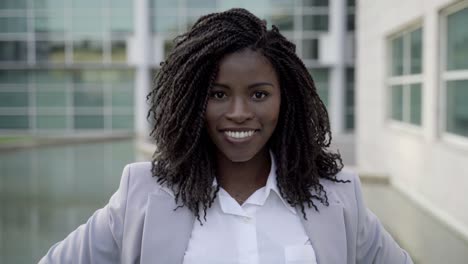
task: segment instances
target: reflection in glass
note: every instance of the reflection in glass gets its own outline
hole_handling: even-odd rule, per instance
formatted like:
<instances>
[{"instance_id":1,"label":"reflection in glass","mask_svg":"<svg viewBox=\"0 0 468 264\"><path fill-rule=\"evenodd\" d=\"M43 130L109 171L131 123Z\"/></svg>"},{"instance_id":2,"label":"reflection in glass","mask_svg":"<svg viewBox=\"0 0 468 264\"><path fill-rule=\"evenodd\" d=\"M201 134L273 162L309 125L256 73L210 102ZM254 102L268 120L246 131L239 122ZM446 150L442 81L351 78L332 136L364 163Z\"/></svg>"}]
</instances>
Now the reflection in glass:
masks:
<instances>
[{"instance_id":1,"label":"reflection in glass","mask_svg":"<svg viewBox=\"0 0 468 264\"><path fill-rule=\"evenodd\" d=\"M403 121L403 86L401 85L392 85L391 88L392 101L391 108L391 115L392 119L400 121Z\"/></svg>"},{"instance_id":2,"label":"reflection in glass","mask_svg":"<svg viewBox=\"0 0 468 264\"><path fill-rule=\"evenodd\" d=\"M303 15L303 30L322 31L328 31L328 15Z\"/></svg>"},{"instance_id":3,"label":"reflection in glass","mask_svg":"<svg viewBox=\"0 0 468 264\"><path fill-rule=\"evenodd\" d=\"M29 128L29 116L25 115L17 115L13 116L9 115L0 115L0 129L25 129Z\"/></svg>"},{"instance_id":4,"label":"reflection in glass","mask_svg":"<svg viewBox=\"0 0 468 264\"><path fill-rule=\"evenodd\" d=\"M157 9L166 8L178 8L178 2L180 1L168 0L150 0L151 2L150 1L151 8Z\"/></svg>"},{"instance_id":5,"label":"reflection in glass","mask_svg":"<svg viewBox=\"0 0 468 264\"><path fill-rule=\"evenodd\" d=\"M61 70L34 70L34 82L38 91L54 89L54 90L65 89L66 87L66 83L71 82L71 74L69 71Z\"/></svg>"},{"instance_id":6,"label":"reflection in glass","mask_svg":"<svg viewBox=\"0 0 468 264\"><path fill-rule=\"evenodd\" d=\"M37 33L64 33L66 30L66 23L64 15L59 13L50 13L47 15L36 15L34 23L35 31Z\"/></svg>"},{"instance_id":7,"label":"reflection in glass","mask_svg":"<svg viewBox=\"0 0 468 264\"><path fill-rule=\"evenodd\" d=\"M132 114L128 115L113 115L112 118L112 128L115 129L131 129L133 128L134 118Z\"/></svg>"},{"instance_id":8,"label":"reflection in glass","mask_svg":"<svg viewBox=\"0 0 468 264\"><path fill-rule=\"evenodd\" d=\"M98 10L103 7L104 7L104 1L106 0L70 0L72 9L82 9L80 8L87 9L98 9Z\"/></svg>"},{"instance_id":9,"label":"reflection in glass","mask_svg":"<svg viewBox=\"0 0 468 264\"><path fill-rule=\"evenodd\" d=\"M154 16L152 17L153 25L153 32L162 33L178 32L179 28L179 21L177 16L175 15L157 15L159 16Z\"/></svg>"},{"instance_id":10,"label":"reflection in glass","mask_svg":"<svg viewBox=\"0 0 468 264\"><path fill-rule=\"evenodd\" d=\"M188 8L211 8L215 9L217 6L217 0L186 0Z\"/></svg>"},{"instance_id":11,"label":"reflection in glass","mask_svg":"<svg viewBox=\"0 0 468 264\"><path fill-rule=\"evenodd\" d=\"M305 59L314 59L314 60L318 59L319 55L319 52L318 39L304 39L302 42L302 58Z\"/></svg>"},{"instance_id":12,"label":"reflection in glass","mask_svg":"<svg viewBox=\"0 0 468 264\"><path fill-rule=\"evenodd\" d=\"M116 89L112 90L112 107L127 107L130 109L132 109L134 103L133 100L133 90L128 89L126 90L114 90Z\"/></svg>"},{"instance_id":13,"label":"reflection in glass","mask_svg":"<svg viewBox=\"0 0 468 264\"><path fill-rule=\"evenodd\" d=\"M37 41L36 44L36 60L42 62L53 62L51 63L65 62L65 45L64 41Z\"/></svg>"},{"instance_id":14,"label":"reflection in glass","mask_svg":"<svg viewBox=\"0 0 468 264\"><path fill-rule=\"evenodd\" d=\"M94 88L87 88L81 87L83 88L78 88L74 91L73 98L74 106L77 107L103 107L104 103L103 93L102 88L98 87Z\"/></svg>"},{"instance_id":15,"label":"reflection in glass","mask_svg":"<svg viewBox=\"0 0 468 264\"><path fill-rule=\"evenodd\" d=\"M309 69L309 73L310 73L314 81L317 92L319 96L325 105L327 107L328 107L329 101L329 70L325 68L316 68L314 69Z\"/></svg>"},{"instance_id":16,"label":"reflection in glass","mask_svg":"<svg viewBox=\"0 0 468 264\"><path fill-rule=\"evenodd\" d=\"M275 25L281 30L287 31L291 31L294 30L294 16L289 14L276 14L271 16L271 24Z\"/></svg>"},{"instance_id":17,"label":"reflection in glass","mask_svg":"<svg viewBox=\"0 0 468 264\"><path fill-rule=\"evenodd\" d=\"M28 71L24 70L0 70L0 88L2 87L6 87L9 85L14 84L14 85L19 84L26 84L28 81ZM7 84L9 84L8 85L4 85Z\"/></svg>"},{"instance_id":18,"label":"reflection in glass","mask_svg":"<svg viewBox=\"0 0 468 264\"><path fill-rule=\"evenodd\" d=\"M125 40L112 40L111 43L111 57L113 62L125 62L127 58L127 45Z\"/></svg>"},{"instance_id":19,"label":"reflection in glass","mask_svg":"<svg viewBox=\"0 0 468 264\"><path fill-rule=\"evenodd\" d=\"M447 21L447 46L446 50L447 54L447 69L449 70L468 69L468 7L448 16Z\"/></svg>"},{"instance_id":20,"label":"reflection in glass","mask_svg":"<svg viewBox=\"0 0 468 264\"><path fill-rule=\"evenodd\" d=\"M103 24L103 20L102 14L98 13L94 10L73 10L78 13L72 15L72 31L82 33L100 34L104 31Z\"/></svg>"},{"instance_id":21,"label":"reflection in glass","mask_svg":"<svg viewBox=\"0 0 468 264\"><path fill-rule=\"evenodd\" d=\"M133 32L133 17L131 16L111 16L109 17L110 21L110 29L112 36L124 36Z\"/></svg>"},{"instance_id":22,"label":"reflection in glass","mask_svg":"<svg viewBox=\"0 0 468 264\"><path fill-rule=\"evenodd\" d=\"M36 118L37 129L65 129L66 125L67 117L62 115L38 115Z\"/></svg>"},{"instance_id":23,"label":"reflection in glass","mask_svg":"<svg viewBox=\"0 0 468 264\"><path fill-rule=\"evenodd\" d=\"M44 10L56 9L63 10L64 6L67 1L59 0L36 0L32 1L33 4L35 9L46 9Z\"/></svg>"},{"instance_id":24,"label":"reflection in glass","mask_svg":"<svg viewBox=\"0 0 468 264\"><path fill-rule=\"evenodd\" d=\"M309 7L327 7L329 5L328 0L303 0L303 2L304 6Z\"/></svg>"},{"instance_id":25,"label":"reflection in glass","mask_svg":"<svg viewBox=\"0 0 468 264\"><path fill-rule=\"evenodd\" d=\"M410 87L410 123L417 125L421 125L422 115L422 90L421 85L422 84L419 83L415 84L411 84Z\"/></svg>"},{"instance_id":26,"label":"reflection in glass","mask_svg":"<svg viewBox=\"0 0 468 264\"><path fill-rule=\"evenodd\" d=\"M410 52L411 56L410 63L410 73L413 74L417 74L422 72L422 30L420 27L419 29L414 31L410 33L410 45L411 49Z\"/></svg>"},{"instance_id":27,"label":"reflection in glass","mask_svg":"<svg viewBox=\"0 0 468 264\"><path fill-rule=\"evenodd\" d=\"M66 91L64 90L59 90L55 91L51 90L53 91L37 91L36 94L36 106L39 107L65 107L67 104Z\"/></svg>"},{"instance_id":28,"label":"reflection in glass","mask_svg":"<svg viewBox=\"0 0 468 264\"><path fill-rule=\"evenodd\" d=\"M392 49L392 76L404 75L403 74L403 37L399 37L391 41Z\"/></svg>"},{"instance_id":29,"label":"reflection in glass","mask_svg":"<svg viewBox=\"0 0 468 264\"><path fill-rule=\"evenodd\" d=\"M103 115L75 115L74 118L74 128L77 129L103 129L104 127L104 119Z\"/></svg>"},{"instance_id":30,"label":"reflection in glass","mask_svg":"<svg viewBox=\"0 0 468 264\"><path fill-rule=\"evenodd\" d=\"M94 39L89 38L85 39L75 40L73 43L73 58L75 62L101 62L103 58L103 43L101 39Z\"/></svg>"},{"instance_id":31,"label":"reflection in glass","mask_svg":"<svg viewBox=\"0 0 468 264\"><path fill-rule=\"evenodd\" d=\"M0 41L0 61L10 61L25 62L27 59L27 42L25 41Z\"/></svg>"},{"instance_id":32,"label":"reflection in glass","mask_svg":"<svg viewBox=\"0 0 468 264\"><path fill-rule=\"evenodd\" d=\"M22 33L27 32L27 17L0 17L0 33Z\"/></svg>"},{"instance_id":33,"label":"reflection in glass","mask_svg":"<svg viewBox=\"0 0 468 264\"><path fill-rule=\"evenodd\" d=\"M447 81L447 100L446 102L447 110L446 116L447 120L447 130L448 132L463 136L468 137L468 80L459 80L457 81Z\"/></svg>"},{"instance_id":34,"label":"reflection in glass","mask_svg":"<svg viewBox=\"0 0 468 264\"><path fill-rule=\"evenodd\" d=\"M347 14L347 31L354 31L355 29L355 15L353 14Z\"/></svg>"},{"instance_id":35,"label":"reflection in glass","mask_svg":"<svg viewBox=\"0 0 468 264\"><path fill-rule=\"evenodd\" d=\"M25 92L0 92L0 107L26 107L29 105L28 98L28 94L25 90Z\"/></svg>"},{"instance_id":36,"label":"reflection in glass","mask_svg":"<svg viewBox=\"0 0 468 264\"><path fill-rule=\"evenodd\" d=\"M26 9L27 7L27 0L3 0L1 1L0 2L0 10L5 9Z\"/></svg>"},{"instance_id":37,"label":"reflection in glass","mask_svg":"<svg viewBox=\"0 0 468 264\"><path fill-rule=\"evenodd\" d=\"M346 71L346 92L345 97L346 95L345 102L345 128L346 130L350 130L354 129L354 119L355 115L354 113L355 109L354 104L354 68L347 68Z\"/></svg>"}]
</instances>

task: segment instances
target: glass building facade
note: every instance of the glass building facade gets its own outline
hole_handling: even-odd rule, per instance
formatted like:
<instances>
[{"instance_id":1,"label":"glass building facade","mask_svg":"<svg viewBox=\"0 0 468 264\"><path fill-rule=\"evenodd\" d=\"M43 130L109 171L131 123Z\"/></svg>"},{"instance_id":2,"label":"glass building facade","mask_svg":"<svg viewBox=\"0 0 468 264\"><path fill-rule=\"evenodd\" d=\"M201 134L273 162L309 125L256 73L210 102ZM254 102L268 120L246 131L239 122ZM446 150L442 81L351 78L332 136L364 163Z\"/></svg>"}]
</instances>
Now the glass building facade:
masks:
<instances>
[{"instance_id":1,"label":"glass building facade","mask_svg":"<svg viewBox=\"0 0 468 264\"><path fill-rule=\"evenodd\" d=\"M329 108L336 108L329 100L330 87L338 85L344 97L339 107L343 132L354 128L354 77L354 54L346 54L350 59L335 61L325 47L334 39L336 23L343 23L345 41L354 40L354 1L348 1L346 5L340 0L261 0L255 1L181 0L7 0L0 3L0 131L23 131L28 133L98 131L134 131L139 129L137 120L146 118L142 110L136 111L146 100L139 95L146 94L151 84L151 76L172 48L172 39L188 29L201 15L236 7L245 8L278 27L285 36L296 44L297 52L316 81L319 93ZM342 70L342 81L336 83L333 71ZM342 9L341 16L337 19L334 14L337 6ZM140 48L144 39L150 41L145 50ZM140 65L142 56L150 57L144 65ZM143 78L139 71L149 72ZM135 13L146 18L135 17Z\"/></svg>"}]
</instances>

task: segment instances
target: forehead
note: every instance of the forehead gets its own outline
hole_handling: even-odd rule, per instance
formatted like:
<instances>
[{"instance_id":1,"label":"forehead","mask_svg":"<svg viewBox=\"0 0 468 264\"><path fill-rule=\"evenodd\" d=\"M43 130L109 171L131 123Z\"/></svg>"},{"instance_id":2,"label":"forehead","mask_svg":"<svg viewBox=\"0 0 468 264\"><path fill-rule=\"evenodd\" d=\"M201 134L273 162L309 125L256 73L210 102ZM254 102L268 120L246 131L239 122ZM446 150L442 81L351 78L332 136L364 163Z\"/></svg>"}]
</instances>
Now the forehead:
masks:
<instances>
[{"instance_id":1,"label":"forehead","mask_svg":"<svg viewBox=\"0 0 468 264\"><path fill-rule=\"evenodd\" d=\"M217 80L226 80L233 79L239 81L243 80L260 81L260 79L273 79L277 80L277 76L273 66L269 60L259 52L248 49L244 49L244 50L226 55L220 62L217 76Z\"/></svg>"}]
</instances>

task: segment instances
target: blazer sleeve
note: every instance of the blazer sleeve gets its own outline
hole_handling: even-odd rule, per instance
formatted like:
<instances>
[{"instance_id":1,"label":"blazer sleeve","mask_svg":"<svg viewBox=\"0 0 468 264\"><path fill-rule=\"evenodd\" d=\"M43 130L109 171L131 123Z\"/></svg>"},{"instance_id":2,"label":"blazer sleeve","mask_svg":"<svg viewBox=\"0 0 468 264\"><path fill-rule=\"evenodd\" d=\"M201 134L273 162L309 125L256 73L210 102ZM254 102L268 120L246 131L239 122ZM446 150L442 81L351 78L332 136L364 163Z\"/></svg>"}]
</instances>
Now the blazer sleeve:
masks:
<instances>
[{"instance_id":1,"label":"blazer sleeve","mask_svg":"<svg viewBox=\"0 0 468 264\"><path fill-rule=\"evenodd\" d=\"M123 227L127 200L127 193L130 177L130 167L128 164L123 171L119 188L113 195L106 206L96 211L89 219L86 223L80 226L66 237L63 241L57 243L52 246L47 253L39 262L39 264L68 263L97 263L101 264L119 263L122 244Z\"/></svg>"},{"instance_id":2,"label":"blazer sleeve","mask_svg":"<svg viewBox=\"0 0 468 264\"><path fill-rule=\"evenodd\" d=\"M378 219L365 205L363 199L360 180L356 174L354 185L356 199L358 210L358 225L356 263L369 263L392 264L411 264L413 263L408 253L401 248L399 246L384 228Z\"/></svg>"}]
</instances>

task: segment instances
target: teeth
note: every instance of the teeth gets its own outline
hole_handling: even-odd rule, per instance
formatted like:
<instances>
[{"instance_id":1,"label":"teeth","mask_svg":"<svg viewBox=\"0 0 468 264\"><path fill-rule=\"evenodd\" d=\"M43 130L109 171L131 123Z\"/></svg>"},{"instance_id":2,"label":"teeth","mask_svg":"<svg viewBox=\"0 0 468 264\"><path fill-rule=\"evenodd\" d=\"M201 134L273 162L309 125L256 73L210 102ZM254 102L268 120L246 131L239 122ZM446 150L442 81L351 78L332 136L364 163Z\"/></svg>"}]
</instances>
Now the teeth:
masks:
<instances>
[{"instance_id":1,"label":"teeth","mask_svg":"<svg viewBox=\"0 0 468 264\"><path fill-rule=\"evenodd\" d=\"M239 139L246 138L251 136L256 132L253 130L249 131L244 131L240 132L236 131L225 131L224 133L228 135L230 137Z\"/></svg>"}]
</instances>

